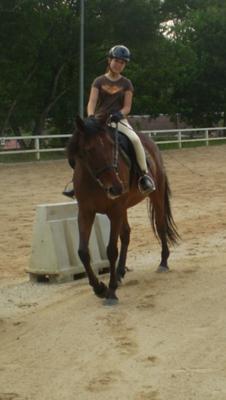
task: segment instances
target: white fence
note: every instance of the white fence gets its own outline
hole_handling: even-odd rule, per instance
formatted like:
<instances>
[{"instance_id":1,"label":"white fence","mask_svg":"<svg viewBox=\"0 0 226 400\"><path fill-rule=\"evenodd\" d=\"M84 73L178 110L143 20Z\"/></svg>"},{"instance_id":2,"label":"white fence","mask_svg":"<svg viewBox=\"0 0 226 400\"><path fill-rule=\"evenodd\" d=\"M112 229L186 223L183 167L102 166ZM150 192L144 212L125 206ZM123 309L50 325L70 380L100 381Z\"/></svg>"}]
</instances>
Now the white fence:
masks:
<instances>
[{"instance_id":1,"label":"white fence","mask_svg":"<svg viewBox=\"0 0 226 400\"><path fill-rule=\"evenodd\" d=\"M194 142L204 142L207 147L211 141L222 140L226 140L226 127L217 127L215 128L211 127L209 128L193 128L181 129L159 130L142 130L142 132L150 137L152 137L157 144L177 144L179 148L182 148L183 143ZM58 135L48 135L26 136L20 136L0 137L0 155L15 154L36 153L36 159L40 161L41 153L48 152L64 152L66 148L62 147L57 148L53 147L41 148L40 142L44 140L48 142L49 138L50 139L70 138L71 134L62 134ZM33 149L22 149L12 150L4 149L6 143L11 140L15 140L19 142L22 140L26 141L30 140L35 142Z\"/></svg>"}]
</instances>

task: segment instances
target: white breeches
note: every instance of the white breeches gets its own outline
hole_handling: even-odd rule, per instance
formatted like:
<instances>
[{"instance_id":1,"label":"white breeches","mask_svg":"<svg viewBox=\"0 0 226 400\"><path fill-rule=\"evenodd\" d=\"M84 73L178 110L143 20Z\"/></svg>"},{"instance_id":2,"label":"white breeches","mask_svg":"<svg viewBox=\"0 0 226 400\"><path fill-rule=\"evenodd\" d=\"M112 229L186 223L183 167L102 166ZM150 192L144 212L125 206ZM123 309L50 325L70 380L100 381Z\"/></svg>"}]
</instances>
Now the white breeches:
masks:
<instances>
[{"instance_id":1,"label":"white breeches","mask_svg":"<svg viewBox=\"0 0 226 400\"><path fill-rule=\"evenodd\" d=\"M139 137L130 125L127 119L122 119L118 124L118 130L127 136L134 148L136 156L137 161L141 171L146 173L148 172L145 153L143 146ZM111 126L116 126L116 124L111 122Z\"/></svg>"}]
</instances>

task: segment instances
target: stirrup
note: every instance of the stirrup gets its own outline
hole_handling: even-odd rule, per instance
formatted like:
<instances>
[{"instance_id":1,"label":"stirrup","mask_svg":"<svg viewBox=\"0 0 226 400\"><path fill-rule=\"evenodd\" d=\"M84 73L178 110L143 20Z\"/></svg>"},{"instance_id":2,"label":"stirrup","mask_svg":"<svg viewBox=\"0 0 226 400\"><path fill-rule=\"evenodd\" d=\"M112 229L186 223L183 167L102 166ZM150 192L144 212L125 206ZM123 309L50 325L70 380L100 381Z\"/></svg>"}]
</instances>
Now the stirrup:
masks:
<instances>
[{"instance_id":1,"label":"stirrup","mask_svg":"<svg viewBox=\"0 0 226 400\"><path fill-rule=\"evenodd\" d=\"M68 188L69 186L72 182L71 180L69 183L67 183L62 193L64 195L67 197L74 199L75 198L75 194L74 189L70 189Z\"/></svg>"},{"instance_id":2,"label":"stirrup","mask_svg":"<svg viewBox=\"0 0 226 400\"><path fill-rule=\"evenodd\" d=\"M153 180L149 175L145 174L141 176L140 175L138 182L138 187L141 193L145 195L147 195L155 191L156 189L155 184Z\"/></svg>"},{"instance_id":3,"label":"stirrup","mask_svg":"<svg viewBox=\"0 0 226 400\"><path fill-rule=\"evenodd\" d=\"M68 191L66 190L65 190L61 193L64 195L70 198L74 199L75 197L75 193L73 189Z\"/></svg>"}]
</instances>

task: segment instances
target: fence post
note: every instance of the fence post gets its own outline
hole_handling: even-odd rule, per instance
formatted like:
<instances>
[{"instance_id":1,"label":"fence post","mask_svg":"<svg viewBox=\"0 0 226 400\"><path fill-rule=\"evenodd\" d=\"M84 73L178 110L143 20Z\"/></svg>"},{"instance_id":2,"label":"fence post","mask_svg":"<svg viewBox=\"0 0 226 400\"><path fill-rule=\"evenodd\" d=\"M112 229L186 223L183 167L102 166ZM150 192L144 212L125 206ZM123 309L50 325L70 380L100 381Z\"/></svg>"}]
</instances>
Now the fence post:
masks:
<instances>
[{"instance_id":1,"label":"fence post","mask_svg":"<svg viewBox=\"0 0 226 400\"><path fill-rule=\"evenodd\" d=\"M182 143L181 139L182 139L181 131L179 131L178 134L178 143L179 141L178 146L180 148L182 148Z\"/></svg>"},{"instance_id":2,"label":"fence post","mask_svg":"<svg viewBox=\"0 0 226 400\"><path fill-rule=\"evenodd\" d=\"M205 133L205 137L206 141L205 142L207 147L209 144L209 139L208 141L209 135L208 130L206 130Z\"/></svg>"},{"instance_id":3,"label":"fence post","mask_svg":"<svg viewBox=\"0 0 226 400\"><path fill-rule=\"evenodd\" d=\"M153 131L151 134L150 138L154 140L155 142L156 140L156 135L157 135L156 131Z\"/></svg>"},{"instance_id":4,"label":"fence post","mask_svg":"<svg viewBox=\"0 0 226 400\"><path fill-rule=\"evenodd\" d=\"M40 154L39 149L40 151L40 144L38 136L37 138L36 136L35 141L36 156L36 160L38 160L39 162L40 158Z\"/></svg>"}]
</instances>

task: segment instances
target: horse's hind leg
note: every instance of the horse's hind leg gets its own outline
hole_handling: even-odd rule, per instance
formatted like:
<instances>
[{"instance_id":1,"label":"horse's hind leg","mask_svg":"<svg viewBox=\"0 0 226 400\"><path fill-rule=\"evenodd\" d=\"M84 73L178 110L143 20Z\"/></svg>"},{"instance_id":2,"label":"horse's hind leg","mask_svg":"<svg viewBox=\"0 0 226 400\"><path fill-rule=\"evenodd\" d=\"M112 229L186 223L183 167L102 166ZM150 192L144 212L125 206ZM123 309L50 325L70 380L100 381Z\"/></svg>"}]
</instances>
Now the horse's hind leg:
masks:
<instances>
[{"instance_id":1,"label":"horse's hind leg","mask_svg":"<svg viewBox=\"0 0 226 400\"><path fill-rule=\"evenodd\" d=\"M121 214L115 214L109 216L111 223L110 239L107 248L107 253L110 264L110 275L109 288L107 294L106 292L106 297L108 300L108 304L114 304L118 299L116 295L116 290L118 286L116 268L115 268L118 255L118 249L117 245L118 239L120 233L121 225Z\"/></svg>"},{"instance_id":2,"label":"horse's hind leg","mask_svg":"<svg viewBox=\"0 0 226 400\"><path fill-rule=\"evenodd\" d=\"M126 270L126 264L127 252L130 240L130 234L131 230L128 221L127 217L127 213L126 213L124 218L122 224L120 235L121 246L119 259L117 269L117 279L120 283L121 279L125 276Z\"/></svg>"},{"instance_id":3,"label":"horse's hind leg","mask_svg":"<svg viewBox=\"0 0 226 400\"><path fill-rule=\"evenodd\" d=\"M80 238L78 254L85 268L88 277L89 283L92 286L95 293L98 297L104 298L107 290L108 290L106 286L103 282L99 282L91 266L90 261L90 256L88 246L91 230L94 221L95 213L82 212L79 208L78 218L79 234Z\"/></svg>"}]
</instances>

